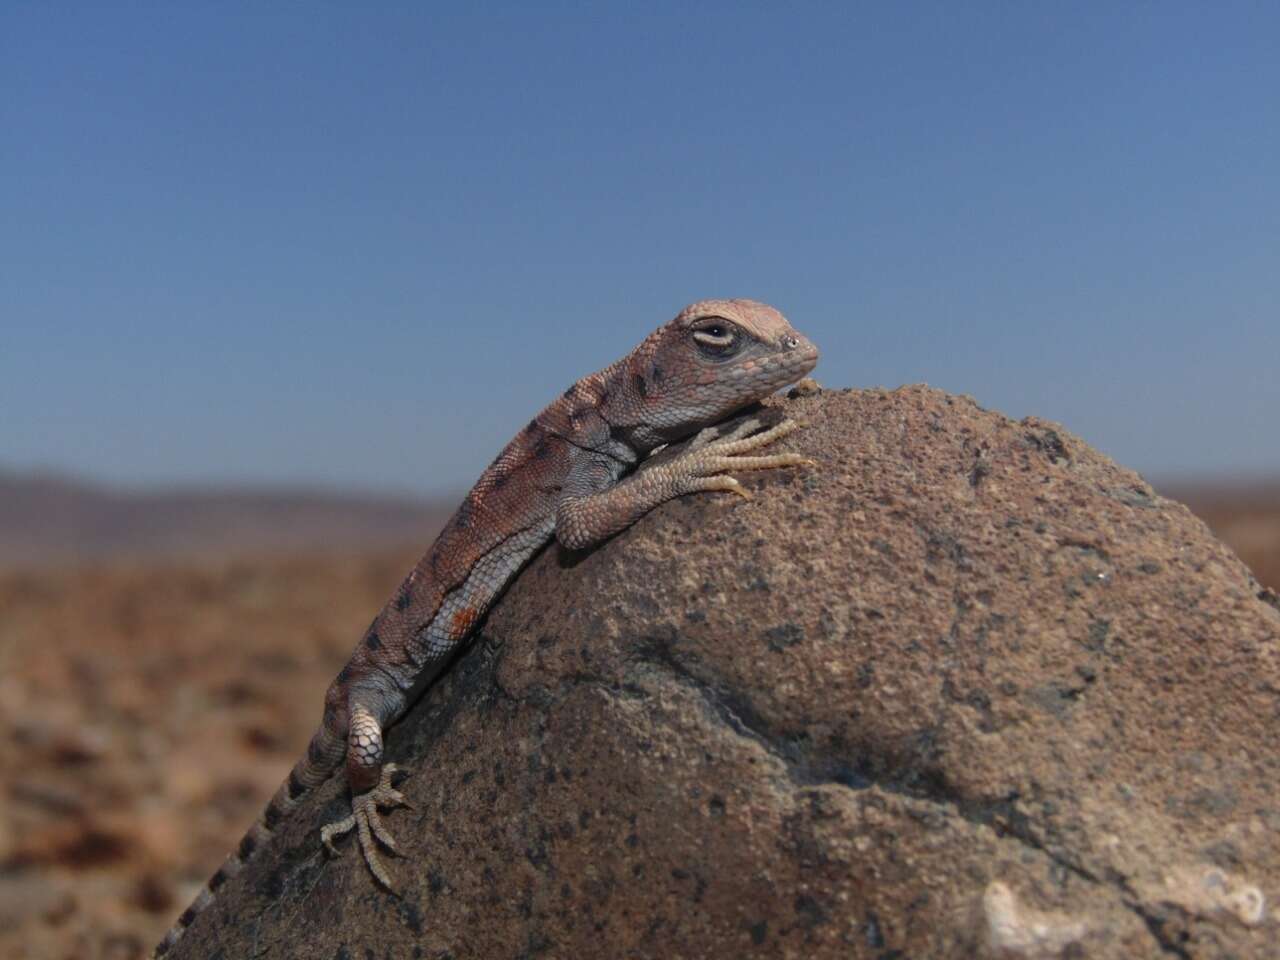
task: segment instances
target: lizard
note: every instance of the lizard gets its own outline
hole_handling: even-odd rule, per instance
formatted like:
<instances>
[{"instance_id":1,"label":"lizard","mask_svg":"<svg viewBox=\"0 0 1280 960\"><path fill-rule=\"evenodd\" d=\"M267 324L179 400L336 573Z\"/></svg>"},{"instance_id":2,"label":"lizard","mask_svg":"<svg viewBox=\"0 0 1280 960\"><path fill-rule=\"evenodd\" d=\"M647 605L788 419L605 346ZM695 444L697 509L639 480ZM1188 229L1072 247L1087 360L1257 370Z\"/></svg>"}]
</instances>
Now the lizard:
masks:
<instances>
[{"instance_id":1,"label":"lizard","mask_svg":"<svg viewBox=\"0 0 1280 960\"><path fill-rule=\"evenodd\" d=\"M722 437L715 425L806 375L817 363L818 349L772 307L754 300L736 299L693 302L618 361L575 382L522 428L485 470L431 546L379 612L326 692L322 719L307 748L251 828L157 946L153 958L167 953L226 881L238 874L293 808L343 766L351 798L350 814L320 829L322 845L335 854L334 840L352 831L372 877L390 891L395 887L379 855L379 846L398 855L397 844L378 811L409 805L392 783L395 765L383 762L383 731L403 715L449 662L502 591L534 554L554 538L568 550L586 549L618 533L663 502L688 493L715 491L750 494L729 472L812 464L795 453L755 453L798 427L788 418L766 429L750 418ZM687 447L671 458L638 470L653 452L692 437Z\"/></svg>"}]
</instances>

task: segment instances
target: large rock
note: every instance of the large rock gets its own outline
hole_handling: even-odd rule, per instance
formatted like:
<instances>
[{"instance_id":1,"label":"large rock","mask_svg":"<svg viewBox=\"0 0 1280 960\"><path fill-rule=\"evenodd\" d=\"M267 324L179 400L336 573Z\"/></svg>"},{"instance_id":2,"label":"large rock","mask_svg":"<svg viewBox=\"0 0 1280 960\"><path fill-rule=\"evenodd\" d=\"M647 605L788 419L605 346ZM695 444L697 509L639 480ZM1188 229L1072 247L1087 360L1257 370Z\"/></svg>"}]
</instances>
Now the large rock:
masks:
<instances>
[{"instance_id":1,"label":"large rock","mask_svg":"<svg viewBox=\"0 0 1280 960\"><path fill-rule=\"evenodd\" d=\"M388 817L409 858L391 861L401 895L379 891L348 840L339 859L322 856L316 828L345 811L344 791L331 781L191 928L176 957L346 958L699 957L1274 957L1280 934L1271 903L1280 892L1279 609L1232 554L1184 509L1057 426L1034 419L1015 422L933 389L830 392L777 404L808 427L781 444L818 459L820 468L745 475L755 500L708 494L674 501L588 554L544 550L492 613L477 644L389 736L391 758L411 773L401 787L417 807Z\"/></svg>"}]
</instances>

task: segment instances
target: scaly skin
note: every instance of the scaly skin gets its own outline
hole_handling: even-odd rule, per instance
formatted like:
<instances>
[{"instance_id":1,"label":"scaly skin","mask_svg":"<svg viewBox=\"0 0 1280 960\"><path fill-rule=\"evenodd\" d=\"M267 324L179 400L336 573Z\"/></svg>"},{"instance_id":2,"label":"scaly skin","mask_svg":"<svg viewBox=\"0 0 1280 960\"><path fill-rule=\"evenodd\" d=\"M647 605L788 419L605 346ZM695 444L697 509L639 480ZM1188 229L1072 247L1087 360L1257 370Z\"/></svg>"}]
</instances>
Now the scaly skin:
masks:
<instances>
[{"instance_id":1,"label":"scaly skin","mask_svg":"<svg viewBox=\"0 0 1280 960\"><path fill-rule=\"evenodd\" d=\"M569 549L585 549L621 531L662 502L695 491L726 491L747 494L727 471L800 465L809 462L794 454L748 455L796 428L791 420L754 435L760 424L749 421L728 436L713 440L705 429L806 375L817 364L818 350L770 306L749 300L707 300L690 305L619 361L576 382L527 424L484 472L440 535L374 620L326 695L322 721L308 748L251 829L158 946L155 957L167 952L226 880L236 875L289 811L344 763L353 804L350 816L321 828L321 840L332 851L334 839L353 829L371 873L386 888L394 886L378 854L378 843L395 853L395 840L382 823L378 811L406 803L389 782L394 766L383 762L383 730L406 711L472 632L495 598L534 553L554 537ZM635 467L657 448L697 433L696 439L679 457L634 474Z\"/></svg>"}]
</instances>

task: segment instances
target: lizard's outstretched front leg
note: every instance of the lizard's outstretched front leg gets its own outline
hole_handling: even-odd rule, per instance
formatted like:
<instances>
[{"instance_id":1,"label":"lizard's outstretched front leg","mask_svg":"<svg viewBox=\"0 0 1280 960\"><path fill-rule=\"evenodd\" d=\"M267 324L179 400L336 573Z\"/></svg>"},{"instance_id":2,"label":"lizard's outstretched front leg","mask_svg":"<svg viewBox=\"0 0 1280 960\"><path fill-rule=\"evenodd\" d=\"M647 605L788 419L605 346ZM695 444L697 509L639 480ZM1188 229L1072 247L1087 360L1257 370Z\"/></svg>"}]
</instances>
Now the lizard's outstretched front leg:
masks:
<instances>
[{"instance_id":1,"label":"lizard's outstretched front leg","mask_svg":"<svg viewBox=\"0 0 1280 960\"><path fill-rule=\"evenodd\" d=\"M760 426L758 421L748 420L726 436L711 440L709 431L698 434L687 449L667 462L643 469L638 473L604 490L593 490L589 475L577 479L587 491L581 492L570 483L558 505L556 520L556 536L567 548L580 549L598 542L624 529L661 503L684 494L703 491L728 491L750 498L750 494L736 478L724 474L729 470L750 470L789 466L812 465L814 461L794 453L746 455L794 431L799 426L794 420L785 420L770 428L754 434L750 432Z\"/></svg>"},{"instance_id":2,"label":"lizard's outstretched front leg","mask_svg":"<svg viewBox=\"0 0 1280 960\"><path fill-rule=\"evenodd\" d=\"M337 853L332 841L354 829L366 863L377 880L390 891L394 886L378 855L377 842L395 855L399 853L395 840L382 824L378 810L409 805L401 793L391 786L391 776L396 770L395 764L382 764L383 749L381 729L375 717L364 708L357 706L351 712L347 752L347 775L352 794L352 812L347 817L321 827L321 839L327 850Z\"/></svg>"}]
</instances>

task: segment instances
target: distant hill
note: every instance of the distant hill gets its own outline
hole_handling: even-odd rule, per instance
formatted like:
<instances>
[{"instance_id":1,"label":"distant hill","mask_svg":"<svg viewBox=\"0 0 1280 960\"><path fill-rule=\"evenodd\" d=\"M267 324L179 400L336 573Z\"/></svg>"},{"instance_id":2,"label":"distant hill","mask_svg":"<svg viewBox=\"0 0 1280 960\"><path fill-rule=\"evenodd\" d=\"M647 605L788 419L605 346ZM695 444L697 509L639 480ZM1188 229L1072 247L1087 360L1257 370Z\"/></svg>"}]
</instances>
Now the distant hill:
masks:
<instances>
[{"instance_id":1,"label":"distant hill","mask_svg":"<svg viewBox=\"0 0 1280 960\"><path fill-rule=\"evenodd\" d=\"M53 474L0 471L0 567L23 567L133 557L282 553L304 550L420 544L425 548L456 505L453 501L394 498L282 488L173 489L139 492L121 491Z\"/></svg>"},{"instance_id":2,"label":"distant hill","mask_svg":"<svg viewBox=\"0 0 1280 960\"><path fill-rule=\"evenodd\" d=\"M123 491L56 474L0 471L0 568L39 567L115 559L287 554L307 550L341 551L350 549L420 546L424 551L457 504L457 499L416 499L317 491L304 488L174 488L139 492ZM1187 504L1239 553L1266 585L1280 588L1280 480L1247 483L1222 480L1193 483L1156 483L1162 493Z\"/></svg>"}]
</instances>

